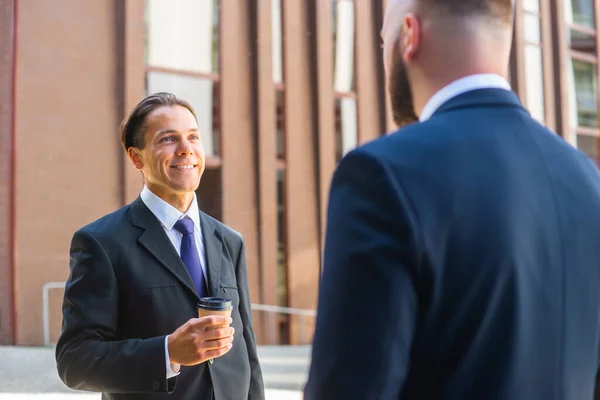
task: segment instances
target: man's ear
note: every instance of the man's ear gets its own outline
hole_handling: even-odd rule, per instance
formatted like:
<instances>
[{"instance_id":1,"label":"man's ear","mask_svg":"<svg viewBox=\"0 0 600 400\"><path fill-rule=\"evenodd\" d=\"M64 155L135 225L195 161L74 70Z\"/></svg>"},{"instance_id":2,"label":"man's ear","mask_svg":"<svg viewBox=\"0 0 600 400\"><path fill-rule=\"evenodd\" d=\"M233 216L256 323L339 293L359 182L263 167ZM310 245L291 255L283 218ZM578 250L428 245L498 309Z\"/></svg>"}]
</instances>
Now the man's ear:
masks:
<instances>
[{"instance_id":1,"label":"man's ear","mask_svg":"<svg viewBox=\"0 0 600 400\"><path fill-rule=\"evenodd\" d=\"M404 18L402 27L403 35L403 41L401 49L403 57L405 62L409 62L413 60L419 49L421 32L422 29L421 22L417 16L412 13L408 13Z\"/></svg>"},{"instance_id":2,"label":"man's ear","mask_svg":"<svg viewBox=\"0 0 600 400\"><path fill-rule=\"evenodd\" d=\"M134 167L138 170L142 170L143 168L143 163L141 157L140 152L137 148L133 147L130 147L127 151L128 156Z\"/></svg>"}]
</instances>

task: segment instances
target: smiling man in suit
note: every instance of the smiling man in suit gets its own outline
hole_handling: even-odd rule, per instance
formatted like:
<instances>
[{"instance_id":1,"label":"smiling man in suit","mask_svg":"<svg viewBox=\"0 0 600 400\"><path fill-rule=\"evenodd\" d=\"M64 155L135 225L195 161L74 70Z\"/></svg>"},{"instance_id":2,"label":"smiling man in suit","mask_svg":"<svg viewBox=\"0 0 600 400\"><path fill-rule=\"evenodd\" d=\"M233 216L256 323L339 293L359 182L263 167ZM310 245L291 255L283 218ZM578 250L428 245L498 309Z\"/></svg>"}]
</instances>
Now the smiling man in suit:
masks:
<instances>
[{"instance_id":1,"label":"smiling man in suit","mask_svg":"<svg viewBox=\"0 0 600 400\"><path fill-rule=\"evenodd\" d=\"M143 173L145 185L139 197L129 205L78 230L71 241L70 275L66 287L63 306L63 331L55 350L59 374L64 383L71 388L104 393L102 399L255 400L264 399L264 389L252 325L243 240L239 234L199 210L195 192L205 168L205 156L194 111L188 103L168 93L157 93L142 100L121 126L121 141L134 167ZM225 297L233 302L232 318L221 316L197 317L198 298L207 296Z\"/></svg>"},{"instance_id":2,"label":"smiling man in suit","mask_svg":"<svg viewBox=\"0 0 600 400\"><path fill-rule=\"evenodd\" d=\"M389 0L382 31L385 70L394 116L401 129L352 151L339 163L331 184L323 272L309 381L306 387L306 400L392 400L579 400L592 398L599 361L600 336L600 175L592 161L533 118L507 83L512 27L512 0Z\"/></svg>"}]
</instances>

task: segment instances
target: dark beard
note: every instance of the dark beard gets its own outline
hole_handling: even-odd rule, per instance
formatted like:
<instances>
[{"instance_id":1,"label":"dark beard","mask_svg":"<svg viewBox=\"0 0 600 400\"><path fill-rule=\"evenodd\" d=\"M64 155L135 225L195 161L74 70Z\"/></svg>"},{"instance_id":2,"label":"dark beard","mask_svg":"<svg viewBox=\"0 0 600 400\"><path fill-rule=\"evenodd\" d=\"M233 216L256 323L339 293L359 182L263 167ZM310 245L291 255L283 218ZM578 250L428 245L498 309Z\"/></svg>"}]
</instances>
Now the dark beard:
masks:
<instances>
[{"instance_id":1,"label":"dark beard","mask_svg":"<svg viewBox=\"0 0 600 400\"><path fill-rule=\"evenodd\" d=\"M393 117L395 123L400 127L419 120L415 112L411 86L403 60L399 50L395 47L393 61L392 71L388 85L388 90L390 98Z\"/></svg>"}]
</instances>

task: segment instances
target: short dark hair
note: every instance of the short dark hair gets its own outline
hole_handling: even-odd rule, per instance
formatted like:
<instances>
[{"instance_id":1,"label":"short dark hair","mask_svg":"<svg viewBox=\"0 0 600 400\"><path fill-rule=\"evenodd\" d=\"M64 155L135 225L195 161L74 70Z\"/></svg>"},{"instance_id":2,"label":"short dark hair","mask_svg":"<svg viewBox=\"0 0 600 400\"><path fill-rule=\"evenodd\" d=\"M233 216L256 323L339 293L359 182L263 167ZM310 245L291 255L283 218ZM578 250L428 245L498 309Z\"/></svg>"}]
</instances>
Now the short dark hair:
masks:
<instances>
[{"instance_id":1,"label":"short dark hair","mask_svg":"<svg viewBox=\"0 0 600 400\"><path fill-rule=\"evenodd\" d=\"M145 128L147 116L156 109L163 106L180 106L188 109L197 121L195 112L190 104L186 101L175 96L174 94L166 92L159 92L146 97L136 106L128 117L123 120L120 127L120 132L121 144L126 152L131 147L136 147L143 150L145 143Z\"/></svg>"},{"instance_id":2,"label":"short dark hair","mask_svg":"<svg viewBox=\"0 0 600 400\"><path fill-rule=\"evenodd\" d=\"M421 9L427 11L434 11L441 15L462 16L486 16L501 19L509 23L512 19L513 0L416 0L416 2Z\"/></svg>"}]
</instances>

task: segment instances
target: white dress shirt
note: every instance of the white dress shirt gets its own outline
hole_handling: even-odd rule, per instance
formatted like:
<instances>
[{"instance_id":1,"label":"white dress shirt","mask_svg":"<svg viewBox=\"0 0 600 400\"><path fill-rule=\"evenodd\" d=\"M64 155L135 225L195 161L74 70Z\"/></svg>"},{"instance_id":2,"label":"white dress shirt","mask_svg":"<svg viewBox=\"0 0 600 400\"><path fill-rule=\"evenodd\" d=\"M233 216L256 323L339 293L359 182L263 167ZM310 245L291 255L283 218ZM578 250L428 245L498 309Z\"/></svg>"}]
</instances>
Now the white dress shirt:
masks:
<instances>
[{"instance_id":1,"label":"white dress shirt","mask_svg":"<svg viewBox=\"0 0 600 400\"><path fill-rule=\"evenodd\" d=\"M444 87L432 96L425 105L419 117L420 122L428 120L434 114L436 110L449 100L466 92L479 89L492 88L504 89L510 91L511 89L510 85L505 78L495 74L477 74L464 77L454 81Z\"/></svg>"},{"instance_id":2,"label":"white dress shirt","mask_svg":"<svg viewBox=\"0 0 600 400\"><path fill-rule=\"evenodd\" d=\"M144 186L140 195L142 201L156 217L158 219L178 254L180 255L180 251L182 239L182 234L174 228L175 223L180 219L185 218L190 218L194 224L194 237L199 254L200 264L206 281L207 273L205 257L205 251L202 239L202 234L200 224L200 217L196 194L194 194L193 200L190 206L186 212L182 213L178 210L157 196ZM167 379L177 376L179 372L175 373L171 368L170 363L170 358L168 350L168 335L165 339L165 357L166 363Z\"/></svg>"}]
</instances>

